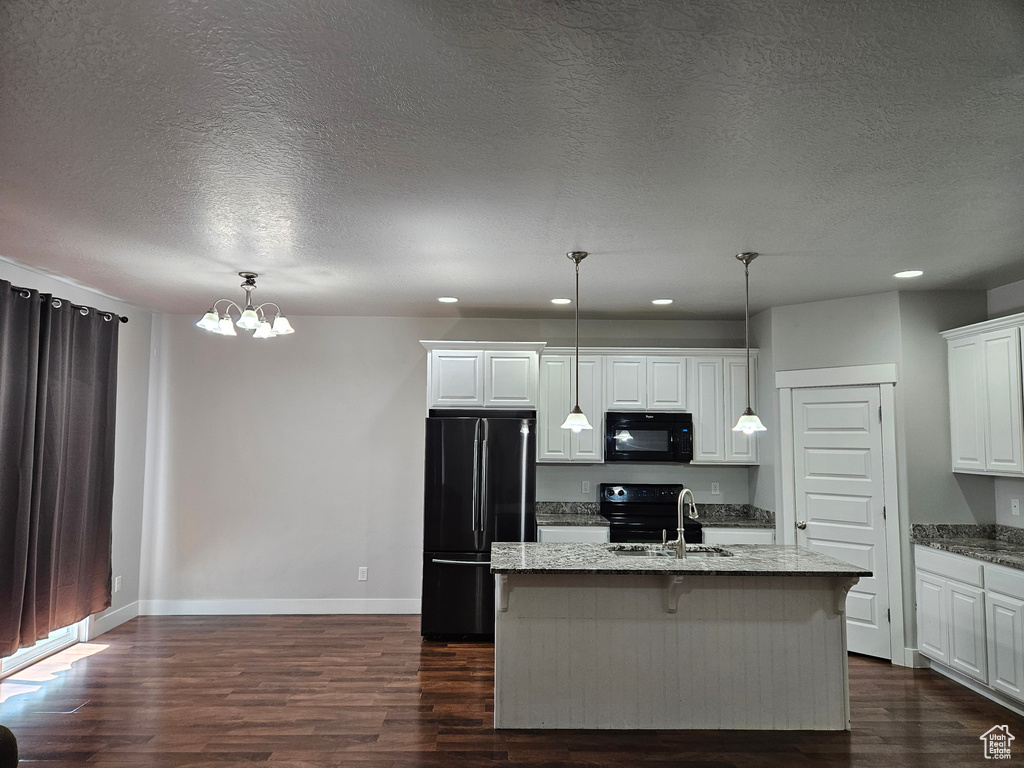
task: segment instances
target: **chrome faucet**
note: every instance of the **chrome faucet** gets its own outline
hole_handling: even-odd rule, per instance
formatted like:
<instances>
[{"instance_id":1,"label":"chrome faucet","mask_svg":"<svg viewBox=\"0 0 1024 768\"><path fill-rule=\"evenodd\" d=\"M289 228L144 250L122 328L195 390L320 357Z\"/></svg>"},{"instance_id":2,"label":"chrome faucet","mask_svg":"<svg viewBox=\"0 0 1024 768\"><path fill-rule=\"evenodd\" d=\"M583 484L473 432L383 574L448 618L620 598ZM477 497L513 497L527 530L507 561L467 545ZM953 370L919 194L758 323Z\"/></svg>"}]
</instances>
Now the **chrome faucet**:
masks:
<instances>
[{"instance_id":1,"label":"chrome faucet","mask_svg":"<svg viewBox=\"0 0 1024 768\"><path fill-rule=\"evenodd\" d=\"M680 493L677 500L678 526L677 532L679 537L672 541L665 541L665 533L663 530L663 546L675 548L678 558L685 558L684 519L684 504L689 506L688 517L691 519L697 519L698 515L692 492L689 488L684 488ZM688 495L688 502L686 499Z\"/></svg>"}]
</instances>

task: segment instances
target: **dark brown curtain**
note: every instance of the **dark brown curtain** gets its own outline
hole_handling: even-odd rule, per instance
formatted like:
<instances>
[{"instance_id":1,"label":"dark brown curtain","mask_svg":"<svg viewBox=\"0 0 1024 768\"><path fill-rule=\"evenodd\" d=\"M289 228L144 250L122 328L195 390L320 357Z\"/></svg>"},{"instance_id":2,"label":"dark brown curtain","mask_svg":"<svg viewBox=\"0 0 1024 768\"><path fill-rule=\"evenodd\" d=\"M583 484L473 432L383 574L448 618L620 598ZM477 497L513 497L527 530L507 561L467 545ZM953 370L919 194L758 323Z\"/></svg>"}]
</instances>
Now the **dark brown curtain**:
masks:
<instances>
[{"instance_id":1,"label":"dark brown curtain","mask_svg":"<svg viewBox=\"0 0 1024 768\"><path fill-rule=\"evenodd\" d=\"M7 656L61 628L109 607L111 600L111 536L118 317L36 292L12 289L10 282L0 280L0 656Z\"/></svg>"}]
</instances>

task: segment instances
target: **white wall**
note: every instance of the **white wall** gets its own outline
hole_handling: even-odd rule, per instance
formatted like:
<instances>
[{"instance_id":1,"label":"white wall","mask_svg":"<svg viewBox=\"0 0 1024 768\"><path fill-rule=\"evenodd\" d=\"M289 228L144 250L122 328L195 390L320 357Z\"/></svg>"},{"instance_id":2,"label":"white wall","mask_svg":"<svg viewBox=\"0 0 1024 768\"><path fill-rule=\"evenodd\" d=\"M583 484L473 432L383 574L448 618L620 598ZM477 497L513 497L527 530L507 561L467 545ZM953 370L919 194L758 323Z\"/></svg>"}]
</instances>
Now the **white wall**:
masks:
<instances>
[{"instance_id":1,"label":"white wall","mask_svg":"<svg viewBox=\"0 0 1024 768\"><path fill-rule=\"evenodd\" d=\"M76 285L0 259L0 277L16 285L31 288L82 304L115 312L130 319L119 328L113 505L112 566L113 576L122 576L122 589L112 596L112 607L93 618L93 634L104 632L136 616L139 595L140 545L142 531L148 396L152 313L78 285Z\"/></svg>"},{"instance_id":2,"label":"white wall","mask_svg":"<svg viewBox=\"0 0 1024 768\"><path fill-rule=\"evenodd\" d=\"M572 321L450 320L405 318L293 317L296 334L266 341L208 335L193 327L195 317L162 316L154 326L155 350L151 406L155 437L151 449L143 562L143 609L154 612L369 611L418 611L422 533L423 421L426 409L426 352L419 339L541 340L560 345L572 342ZM644 344L666 346L735 346L742 337L742 322L635 322L585 321L580 324L582 344ZM369 581L356 581L358 566L369 567ZM745 475L733 484L745 490Z\"/></svg>"}]
</instances>

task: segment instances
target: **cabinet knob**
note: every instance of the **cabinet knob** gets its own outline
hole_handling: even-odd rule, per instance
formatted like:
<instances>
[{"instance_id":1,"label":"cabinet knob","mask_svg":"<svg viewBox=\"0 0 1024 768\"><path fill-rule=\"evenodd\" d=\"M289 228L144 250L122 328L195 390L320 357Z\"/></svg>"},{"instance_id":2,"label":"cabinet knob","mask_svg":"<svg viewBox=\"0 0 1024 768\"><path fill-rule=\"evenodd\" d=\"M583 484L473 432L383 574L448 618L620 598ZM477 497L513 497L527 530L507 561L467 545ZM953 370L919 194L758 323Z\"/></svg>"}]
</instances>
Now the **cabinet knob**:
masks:
<instances>
[{"instance_id":1,"label":"cabinet knob","mask_svg":"<svg viewBox=\"0 0 1024 768\"><path fill-rule=\"evenodd\" d=\"M804 521L798 521L796 525L797 529L803 530L807 528L807 523Z\"/></svg>"}]
</instances>

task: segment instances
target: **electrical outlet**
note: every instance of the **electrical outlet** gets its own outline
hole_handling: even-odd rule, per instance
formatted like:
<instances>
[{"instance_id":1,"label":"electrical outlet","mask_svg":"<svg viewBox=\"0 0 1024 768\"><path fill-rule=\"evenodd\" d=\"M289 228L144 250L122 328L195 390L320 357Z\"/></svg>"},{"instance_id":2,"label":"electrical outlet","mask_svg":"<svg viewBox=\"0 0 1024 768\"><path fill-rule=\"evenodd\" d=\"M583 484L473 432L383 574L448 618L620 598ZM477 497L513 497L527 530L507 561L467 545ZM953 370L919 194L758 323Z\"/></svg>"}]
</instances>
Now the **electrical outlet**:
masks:
<instances>
[{"instance_id":1,"label":"electrical outlet","mask_svg":"<svg viewBox=\"0 0 1024 768\"><path fill-rule=\"evenodd\" d=\"M367 581L368 577L368 568L364 566L358 568L358 581Z\"/></svg>"},{"instance_id":2,"label":"electrical outlet","mask_svg":"<svg viewBox=\"0 0 1024 768\"><path fill-rule=\"evenodd\" d=\"M1015 516L1020 516L1020 500L1015 498L1011 500L1011 514Z\"/></svg>"},{"instance_id":3,"label":"electrical outlet","mask_svg":"<svg viewBox=\"0 0 1024 768\"><path fill-rule=\"evenodd\" d=\"M581 492L584 494L590 494L590 481L584 479L581 483Z\"/></svg>"},{"instance_id":4,"label":"electrical outlet","mask_svg":"<svg viewBox=\"0 0 1024 768\"><path fill-rule=\"evenodd\" d=\"M122 578L119 574L114 580L113 590L115 593L121 591Z\"/></svg>"},{"instance_id":5,"label":"electrical outlet","mask_svg":"<svg viewBox=\"0 0 1024 768\"><path fill-rule=\"evenodd\" d=\"M711 482L711 495L720 495L721 491L720 490L720 482Z\"/></svg>"}]
</instances>

